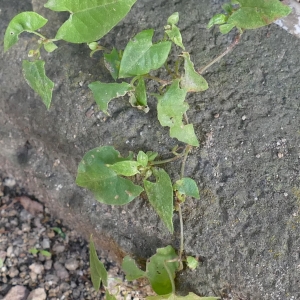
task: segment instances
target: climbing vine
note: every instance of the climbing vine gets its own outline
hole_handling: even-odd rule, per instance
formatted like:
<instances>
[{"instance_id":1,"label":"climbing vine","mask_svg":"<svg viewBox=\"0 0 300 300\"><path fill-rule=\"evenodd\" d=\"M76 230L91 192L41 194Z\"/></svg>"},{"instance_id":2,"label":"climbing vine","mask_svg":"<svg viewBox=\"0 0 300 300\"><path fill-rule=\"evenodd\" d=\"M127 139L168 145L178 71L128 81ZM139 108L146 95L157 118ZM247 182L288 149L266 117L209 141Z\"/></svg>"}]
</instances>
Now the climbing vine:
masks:
<instances>
[{"instance_id":1,"label":"climbing vine","mask_svg":"<svg viewBox=\"0 0 300 300\"><path fill-rule=\"evenodd\" d=\"M191 293L186 296L177 296L174 280L177 271L182 269L184 264L194 270L199 263L194 257L184 255L184 238L181 208L187 197L200 198L198 187L193 179L185 176L185 162L192 148L200 145L194 130L187 117L189 106L185 100L188 93L198 93L208 89L208 84L202 75L204 71L231 51L239 41L244 31L265 26L290 13L290 8L284 5L278 0L234 0L222 6L224 13L215 15L208 23L208 28L218 24L221 33L225 34L236 28L237 36L230 47L199 72L195 70L190 54L186 51L178 25L179 13L173 13L168 19L163 29L164 33L163 39L155 43L151 42L155 31L148 29L141 31L128 41L125 49L107 49L100 45L99 40L127 15L136 0L97 0L93 1L49 0L44 6L56 12L65 11L70 12L70 17L59 29L54 38L47 38L38 31L48 22L45 18L34 12L23 12L14 17L9 24L4 37L4 51L9 50L18 40L21 33L25 31L36 35L38 39L36 48L29 51L29 59L23 61L22 65L24 77L33 90L39 94L47 108L50 108L54 84L45 74L45 63L41 58L41 47L51 53L57 49L56 41L63 40L73 43L87 43L92 55L97 51L104 51L104 64L115 82L107 83L97 81L90 83L89 87L100 110L109 116L109 102L117 97L129 102L133 108L139 109L143 113L147 113L149 109L146 99L151 95L157 99L157 118L162 127L169 127L169 136L186 145L182 148L176 147L172 149L173 157L159 161L157 152L141 150L123 157L113 146L101 146L86 152L79 165L76 181L77 185L89 189L99 202L112 205L123 205L132 201L145 191L149 201L171 234L173 234L173 214L178 212L180 221L180 247L177 251L171 246L157 249L156 253L147 262L146 269L142 271L131 257L125 256L122 267L129 281L144 277L148 279L157 296L146 297L149 299L200 299L213 300L217 297L201 297ZM107 288L107 272L98 258L93 241L91 236L90 247L91 278L95 289L99 290L101 283ZM176 160L181 160L180 180L173 182L162 166ZM168 75L164 78L155 77L152 72L164 67ZM149 81L154 81L159 88L155 91L148 91ZM173 59L168 60L173 46L178 55ZM109 292L106 288L106 299L117 299Z\"/></svg>"}]
</instances>

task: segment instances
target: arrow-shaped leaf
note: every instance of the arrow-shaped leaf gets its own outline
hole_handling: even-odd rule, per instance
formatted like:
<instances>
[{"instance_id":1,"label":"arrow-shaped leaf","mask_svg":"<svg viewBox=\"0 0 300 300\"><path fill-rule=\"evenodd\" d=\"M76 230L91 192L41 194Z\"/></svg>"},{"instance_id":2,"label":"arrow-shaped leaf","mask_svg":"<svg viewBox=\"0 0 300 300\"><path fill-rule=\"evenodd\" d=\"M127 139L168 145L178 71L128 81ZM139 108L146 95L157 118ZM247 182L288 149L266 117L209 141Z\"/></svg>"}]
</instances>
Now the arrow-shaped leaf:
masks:
<instances>
[{"instance_id":1,"label":"arrow-shaped leaf","mask_svg":"<svg viewBox=\"0 0 300 300\"><path fill-rule=\"evenodd\" d=\"M174 80L172 84L164 95L156 95L158 100L157 109L158 115L158 119L161 125L170 127L170 136L174 137L183 142L189 144L193 146L198 146L199 143L195 134L194 129L192 124L184 125L182 119L183 119L183 115L188 109L188 104L184 101L186 96L187 90L179 88L179 80Z\"/></svg>"},{"instance_id":2,"label":"arrow-shaped leaf","mask_svg":"<svg viewBox=\"0 0 300 300\"><path fill-rule=\"evenodd\" d=\"M104 113L108 114L108 110L107 112L109 102L113 99L119 97L123 96L132 89L131 85L127 83L124 82L120 83L103 83L99 81L95 81L88 85L88 86L92 91L96 102L99 107Z\"/></svg>"},{"instance_id":3,"label":"arrow-shaped leaf","mask_svg":"<svg viewBox=\"0 0 300 300\"><path fill-rule=\"evenodd\" d=\"M141 278L146 276L145 272L138 268L135 262L131 257L127 256L123 259L122 266L122 270L125 272L126 276L126 280L131 281Z\"/></svg>"},{"instance_id":4,"label":"arrow-shaped leaf","mask_svg":"<svg viewBox=\"0 0 300 300\"><path fill-rule=\"evenodd\" d=\"M261 27L270 24L276 20L281 18L287 15L291 12L291 8L277 0L237 0L240 6L240 8L233 12L231 16L228 18L227 23L232 24L239 28L246 29L253 29Z\"/></svg>"},{"instance_id":5,"label":"arrow-shaped leaf","mask_svg":"<svg viewBox=\"0 0 300 300\"><path fill-rule=\"evenodd\" d=\"M118 174L106 165L112 165L118 162L131 160L128 158L122 158L119 152L110 146L103 146L91 150L85 154L78 167L78 171L76 181L77 185L84 187L92 191L99 202L114 205L122 205L130 202L142 192L143 188L137 185L135 185L129 180L118 176Z\"/></svg>"},{"instance_id":6,"label":"arrow-shaped leaf","mask_svg":"<svg viewBox=\"0 0 300 300\"><path fill-rule=\"evenodd\" d=\"M173 220L172 222L173 214L173 193L172 184L169 176L164 170L159 168L153 169L153 174L155 177L156 181L155 183L145 180L144 179L144 184L145 188L149 201L153 207L167 227L170 232L173 233Z\"/></svg>"},{"instance_id":7,"label":"arrow-shaped leaf","mask_svg":"<svg viewBox=\"0 0 300 300\"><path fill-rule=\"evenodd\" d=\"M83 1L61 0L49 0L44 6L55 11L68 11L71 13L70 17L59 29L56 35L56 39L62 39L69 42L76 43L92 42L100 39L127 15L133 5L138 0L103 0Z\"/></svg>"},{"instance_id":8,"label":"arrow-shaped leaf","mask_svg":"<svg viewBox=\"0 0 300 300\"><path fill-rule=\"evenodd\" d=\"M184 57L184 67L185 73L181 81L181 87L185 89L189 92L197 92L204 91L208 89L208 85L205 79L199 74L194 70L194 66L190 59L190 56L188 52L183 52L182 56Z\"/></svg>"},{"instance_id":9,"label":"arrow-shaped leaf","mask_svg":"<svg viewBox=\"0 0 300 300\"><path fill-rule=\"evenodd\" d=\"M115 80L117 79L119 74L120 62L121 60L120 55L116 49L114 47L113 50L109 53L104 53L104 62L106 67L109 71L114 79Z\"/></svg>"},{"instance_id":10,"label":"arrow-shaped leaf","mask_svg":"<svg viewBox=\"0 0 300 300\"><path fill-rule=\"evenodd\" d=\"M103 285L107 287L108 283L107 282L107 272L103 264L99 259L97 255L94 243L91 235L90 240L90 261L91 279L93 284L94 290L98 291L100 287L101 281L103 282Z\"/></svg>"},{"instance_id":11,"label":"arrow-shaped leaf","mask_svg":"<svg viewBox=\"0 0 300 300\"><path fill-rule=\"evenodd\" d=\"M128 43L124 51L121 62L119 74L119 78L124 78L139 75L143 75L148 73L152 70L155 70L161 67L165 62L167 58L171 48L171 42L167 41L163 41L152 45L152 39L154 32L153 28L148 30L145 30L139 33L130 41Z\"/></svg>"},{"instance_id":12,"label":"arrow-shaped leaf","mask_svg":"<svg viewBox=\"0 0 300 300\"><path fill-rule=\"evenodd\" d=\"M4 51L6 51L16 43L17 43L19 36L19 34L25 31L30 32L34 31L42 27L49 21L40 15L34 12L22 12L14 17L10 22L6 30L4 38Z\"/></svg>"},{"instance_id":13,"label":"arrow-shaped leaf","mask_svg":"<svg viewBox=\"0 0 300 300\"><path fill-rule=\"evenodd\" d=\"M221 298L217 297L202 297L198 296L195 294L190 292L188 295L184 296L178 296L174 294L163 295L157 296L149 296L145 298L148 300L163 300L161 299L170 300L176 300L180 299L185 300L218 300Z\"/></svg>"},{"instance_id":14,"label":"arrow-shaped leaf","mask_svg":"<svg viewBox=\"0 0 300 300\"><path fill-rule=\"evenodd\" d=\"M24 77L29 86L36 92L37 92L42 99L43 103L46 105L47 109L49 109L51 104L52 96L52 92L54 87L54 83L46 76L45 71L45 62L41 60L30 62L26 60L23 60L23 65L22 63Z\"/></svg>"}]
</instances>

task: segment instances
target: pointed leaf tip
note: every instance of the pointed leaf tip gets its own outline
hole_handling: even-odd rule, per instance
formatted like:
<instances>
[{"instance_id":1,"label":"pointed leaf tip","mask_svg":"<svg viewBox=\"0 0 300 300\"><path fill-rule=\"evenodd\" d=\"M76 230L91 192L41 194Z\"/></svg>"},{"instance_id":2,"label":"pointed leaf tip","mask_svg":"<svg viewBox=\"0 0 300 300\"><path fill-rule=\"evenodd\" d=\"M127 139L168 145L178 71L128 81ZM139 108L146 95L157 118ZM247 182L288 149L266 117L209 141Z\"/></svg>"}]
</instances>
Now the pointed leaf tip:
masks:
<instances>
[{"instance_id":1,"label":"pointed leaf tip","mask_svg":"<svg viewBox=\"0 0 300 300\"><path fill-rule=\"evenodd\" d=\"M34 61L32 62L25 60L24 60L22 64L23 72L24 77L29 86L41 97L44 104L46 105L47 109L49 109L51 104L52 96L52 92L54 87L54 83L46 76L45 71L45 62L41 60Z\"/></svg>"},{"instance_id":2,"label":"pointed leaf tip","mask_svg":"<svg viewBox=\"0 0 300 300\"><path fill-rule=\"evenodd\" d=\"M40 15L34 12L22 12L14 17L10 22L6 30L4 38L4 51L6 51L16 43L17 43L20 34L25 31L34 31L41 28L42 27L49 21Z\"/></svg>"}]
</instances>

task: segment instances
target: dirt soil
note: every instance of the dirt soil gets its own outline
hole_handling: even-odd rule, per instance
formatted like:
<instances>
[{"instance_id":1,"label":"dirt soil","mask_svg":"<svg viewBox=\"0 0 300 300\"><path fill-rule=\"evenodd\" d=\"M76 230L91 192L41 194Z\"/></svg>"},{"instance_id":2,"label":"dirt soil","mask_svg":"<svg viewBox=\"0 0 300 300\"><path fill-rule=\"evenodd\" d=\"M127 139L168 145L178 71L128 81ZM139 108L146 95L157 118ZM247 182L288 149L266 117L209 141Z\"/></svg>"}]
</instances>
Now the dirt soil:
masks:
<instances>
[{"instance_id":1,"label":"dirt soil","mask_svg":"<svg viewBox=\"0 0 300 300\"><path fill-rule=\"evenodd\" d=\"M195 271L185 271L178 276L178 287L181 293L192 291L200 295L219 295L231 299L300 299L300 197L299 162L300 158L299 103L300 40L275 25L245 33L239 45L227 56L203 74L211 87L205 92L188 96L190 107L188 114L190 122L194 123L201 145L193 150L187 161L186 175L195 179L200 188L201 201L188 200L183 209L186 253L200 257L203 264ZM88 47L59 42L59 49L52 54L43 54L46 64L47 75L56 83L51 110L47 111L37 95L25 84L21 72L21 60L25 58L35 38L24 34L17 45L6 53L0 52L0 164L16 177L21 177L26 185L60 217L64 218L84 235L94 232L94 236L98 233L98 245L118 261L126 252L144 260L154 253L157 247L169 244L178 247L178 217L174 217L176 235L170 236L164 226L145 199L138 199L123 207L111 207L97 203L89 192L75 186L74 182L78 163L86 151L101 145L112 145L125 155L128 151L155 150L165 157L178 142L169 138L167 129L161 127L156 119L155 100L150 97L150 110L148 114L132 109L126 99L113 101L109 106L110 118L98 111L87 85L96 80L107 82L112 80L103 66L101 54L90 60ZM206 25L212 15L220 11L222 1L191 0L181 1L154 1L138 0L130 13L115 29L102 39L102 45L119 49L125 46L128 40L142 29L155 28L159 39L168 16L175 11L179 11L183 41L197 69L203 67L229 46L234 37L234 32L223 37L217 29L207 30ZM1 0L0 33L2 37L10 19L19 12L32 9L31 1ZM165 166L174 180L178 179L179 163ZM60 14L62 21L66 14Z\"/></svg>"}]
</instances>

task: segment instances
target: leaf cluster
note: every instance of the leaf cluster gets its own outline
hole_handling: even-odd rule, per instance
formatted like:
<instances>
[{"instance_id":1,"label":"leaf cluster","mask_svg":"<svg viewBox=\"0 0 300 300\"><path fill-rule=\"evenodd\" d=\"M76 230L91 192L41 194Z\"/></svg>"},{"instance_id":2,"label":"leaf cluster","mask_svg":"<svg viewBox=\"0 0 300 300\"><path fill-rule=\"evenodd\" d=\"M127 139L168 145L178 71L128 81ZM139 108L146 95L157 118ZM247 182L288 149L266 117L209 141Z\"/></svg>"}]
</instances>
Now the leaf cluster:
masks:
<instances>
[{"instance_id":1,"label":"leaf cluster","mask_svg":"<svg viewBox=\"0 0 300 300\"><path fill-rule=\"evenodd\" d=\"M173 199L174 190L178 195L182 202L186 196L191 196L199 199L199 192L196 184L191 178L184 178L177 181L173 187L170 177L164 169L157 167L160 162L155 160L157 153L139 151L135 160L132 152L126 157L122 157L119 152L111 146L103 146L91 150L85 154L78 167L78 172L76 180L77 185L84 187L92 191L95 197L99 202L111 205L123 205L128 203L145 191L151 204L170 232L173 233L173 223L172 221L174 208ZM143 187L132 182L131 177L138 174L142 181Z\"/></svg>"}]
</instances>

